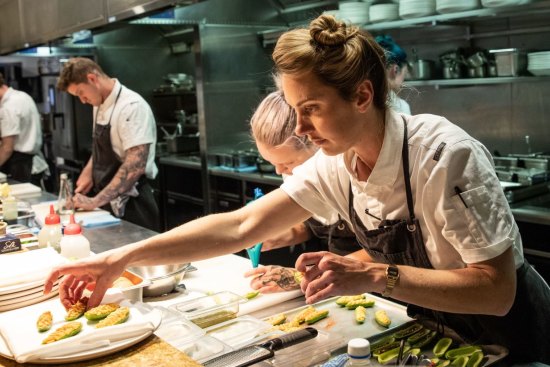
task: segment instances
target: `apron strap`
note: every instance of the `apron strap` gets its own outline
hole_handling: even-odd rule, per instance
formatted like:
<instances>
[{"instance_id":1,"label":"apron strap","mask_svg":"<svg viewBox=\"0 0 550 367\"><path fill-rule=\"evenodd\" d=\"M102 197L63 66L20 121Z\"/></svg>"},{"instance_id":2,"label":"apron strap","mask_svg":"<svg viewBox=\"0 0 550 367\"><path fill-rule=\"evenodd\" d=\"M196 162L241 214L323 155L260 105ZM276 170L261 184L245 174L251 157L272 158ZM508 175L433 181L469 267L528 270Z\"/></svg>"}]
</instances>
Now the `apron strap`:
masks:
<instances>
[{"instance_id":1,"label":"apron strap","mask_svg":"<svg viewBox=\"0 0 550 367\"><path fill-rule=\"evenodd\" d=\"M412 192L409 174L409 165L408 142L408 136L406 119L403 117L404 125L404 133L402 153L404 176L406 192L407 204L409 212L409 222L408 227L409 231L414 232L416 228L414 222L415 218L413 201Z\"/></svg>"}]
</instances>

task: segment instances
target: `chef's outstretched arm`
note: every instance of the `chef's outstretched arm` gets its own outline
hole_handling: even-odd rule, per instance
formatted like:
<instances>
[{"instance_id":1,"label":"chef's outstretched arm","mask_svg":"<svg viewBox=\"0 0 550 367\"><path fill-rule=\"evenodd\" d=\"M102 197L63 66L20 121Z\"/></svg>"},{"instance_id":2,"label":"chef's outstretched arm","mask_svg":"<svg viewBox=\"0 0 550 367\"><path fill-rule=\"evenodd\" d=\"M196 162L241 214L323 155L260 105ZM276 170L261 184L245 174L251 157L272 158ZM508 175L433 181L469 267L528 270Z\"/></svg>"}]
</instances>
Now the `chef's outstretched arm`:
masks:
<instances>
[{"instance_id":1,"label":"chef's outstretched arm","mask_svg":"<svg viewBox=\"0 0 550 367\"><path fill-rule=\"evenodd\" d=\"M61 300L66 308L80 298L85 287L90 283L95 282L95 288L88 303L88 308L98 305L106 292L116 278L129 266L141 266L190 262L239 251L273 236L285 229L303 221L312 215L297 204L286 193L278 189L233 212L211 215L186 223L167 232L76 262L54 268L46 280L45 292L49 294L55 280L62 275L67 275L59 287Z\"/></svg>"},{"instance_id":2,"label":"chef's outstretched arm","mask_svg":"<svg viewBox=\"0 0 550 367\"><path fill-rule=\"evenodd\" d=\"M94 197L89 197L76 193L73 199L76 208L81 208L87 210L91 210L104 205L131 189L134 185L145 172L146 165L149 152L149 148L150 144L144 144L129 148L126 152L125 158L123 162L108 185Z\"/></svg>"}]
</instances>

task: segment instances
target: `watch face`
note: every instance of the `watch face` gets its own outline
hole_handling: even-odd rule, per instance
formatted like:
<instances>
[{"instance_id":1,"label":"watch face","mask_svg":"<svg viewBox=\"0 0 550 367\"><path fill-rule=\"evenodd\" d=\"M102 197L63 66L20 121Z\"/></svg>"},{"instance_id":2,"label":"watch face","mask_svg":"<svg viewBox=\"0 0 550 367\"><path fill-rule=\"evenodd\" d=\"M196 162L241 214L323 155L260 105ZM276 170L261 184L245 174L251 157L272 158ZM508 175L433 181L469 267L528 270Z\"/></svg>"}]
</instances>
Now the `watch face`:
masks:
<instances>
[{"instance_id":1,"label":"watch face","mask_svg":"<svg viewBox=\"0 0 550 367\"><path fill-rule=\"evenodd\" d=\"M398 268L394 266L389 266L386 272L388 277L396 278L399 275Z\"/></svg>"}]
</instances>

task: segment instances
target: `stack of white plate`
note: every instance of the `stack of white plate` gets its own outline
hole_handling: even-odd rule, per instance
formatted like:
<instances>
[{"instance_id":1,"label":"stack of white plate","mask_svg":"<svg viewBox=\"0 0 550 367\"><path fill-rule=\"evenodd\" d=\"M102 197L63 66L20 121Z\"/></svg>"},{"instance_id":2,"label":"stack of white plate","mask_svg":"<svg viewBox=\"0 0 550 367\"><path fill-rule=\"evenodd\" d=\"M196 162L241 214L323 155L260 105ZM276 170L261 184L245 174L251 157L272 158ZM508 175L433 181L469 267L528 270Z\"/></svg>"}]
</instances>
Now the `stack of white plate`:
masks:
<instances>
[{"instance_id":1,"label":"stack of white plate","mask_svg":"<svg viewBox=\"0 0 550 367\"><path fill-rule=\"evenodd\" d=\"M361 2L357 1L352 1L348 2L339 2L339 15L340 19L347 21L354 24L363 24L369 22L369 9L370 3Z\"/></svg>"},{"instance_id":2,"label":"stack of white plate","mask_svg":"<svg viewBox=\"0 0 550 367\"><path fill-rule=\"evenodd\" d=\"M436 4L435 0L401 0L399 6L399 16L404 19L415 18L427 16L435 14L436 10Z\"/></svg>"},{"instance_id":3,"label":"stack of white plate","mask_svg":"<svg viewBox=\"0 0 550 367\"><path fill-rule=\"evenodd\" d=\"M56 282L51 293L47 295L43 295L44 285L44 279L36 282L20 284L6 287L0 288L0 312L3 312L34 304L50 298L58 294L58 283Z\"/></svg>"},{"instance_id":4,"label":"stack of white plate","mask_svg":"<svg viewBox=\"0 0 550 367\"><path fill-rule=\"evenodd\" d=\"M481 0L483 6L486 7L502 7L511 6L522 5L527 4L532 2L532 0Z\"/></svg>"},{"instance_id":5,"label":"stack of white plate","mask_svg":"<svg viewBox=\"0 0 550 367\"><path fill-rule=\"evenodd\" d=\"M534 75L539 76L545 76L550 75L550 51L544 51L542 52L536 52L528 54L528 71Z\"/></svg>"},{"instance_id":6,"label":"stack of white plate","mask_svg":"<svg viewBox=\"0 0 550 367\"><path fill-rule=\"evenodd\" d=\"M378 22L391 21L395 20L399 18L399 5L392 3L385 4L381 4L371 5L369 13L371 23Z\"/></svg>"},{"instance_id":7,"label":"stack of white plate","mask_svg":"<svg viewBox=\"0 0 550 367\"><path fill-rule=\"evenodd\" d=\"M436 0L436 8L437 12L442 14L456 12L465 11L475 9L480 7L480 0L463 0L459 1L455 0Z\"/></svg>"}]
</instances>

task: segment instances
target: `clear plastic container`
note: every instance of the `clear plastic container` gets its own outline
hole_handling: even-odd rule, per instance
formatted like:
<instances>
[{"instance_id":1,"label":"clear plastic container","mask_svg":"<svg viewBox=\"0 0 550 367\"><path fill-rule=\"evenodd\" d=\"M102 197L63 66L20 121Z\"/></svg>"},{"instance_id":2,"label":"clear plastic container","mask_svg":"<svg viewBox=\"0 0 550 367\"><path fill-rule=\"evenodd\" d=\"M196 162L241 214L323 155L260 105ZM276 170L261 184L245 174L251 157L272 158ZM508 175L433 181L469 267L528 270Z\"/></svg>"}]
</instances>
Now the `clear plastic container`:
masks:
<instances>
[{"instance_id":1,"label":"clear plastic container","mask_svg":"<svg viewBox=\"0 0 550 367\"><path fill-rule=\"evenodd\" d=\"M253 341L269 330L273 325L250 316L242 316L210 327L205 330L207 334L222 341L233 348L237 348L241 346L248 345Z\"/></svg>"},{"instance_id":2,"label":"clear plastic container","mask_svg":"<svg viewBox=\"0 0 550 367\"><path fill-rule=\"evenodd\" d=\"M186 319L203 328L218 324L222 322L236 318L239 310L239 304L247 300L243 297L231 292L224 291L201 297L177 304L173 306L177 311L182 313Z\"/></svg>"},{"instance_id":3,"label":"clear plastic container","mask_svg":"<svg viewBox=\"0 0 550 367\"><path fill-rule=\"evenodd\" d=\"M322 363L328 360L331 356L331 352L346 345L346 341L340 336L319 330L317 337L290 347L282 349L276 352L275 358L270 361L274 367L285 367L289 366L298 367L306 367Z\"/></svg>"},{"instance_id":4,"label":"clear plastic container","mask_svg":"<svg viewBox=\"0 0 550 367\"><path fill-rule=\"evenodd\" d=\"M182 315L174 310L162 307L158 307L162 312L162 322L159 328L155 332L155 334L178 349L204 336L205 332L204 330L188 320L182 317Z\"/></svg>"},{"instance_id":5,"label":"clear plastic container","mask_svg":"<svg viewBox=\"0 0 550 367\"><path fill-rule=\"evenodd\" d=\"M224 343L213 337L207 335L181 346L174 346L178 349L186 354L191 358L196 361L202 364L203 363L218 356L232 351L233 349Z\"/></svg>"}]
</instances>

